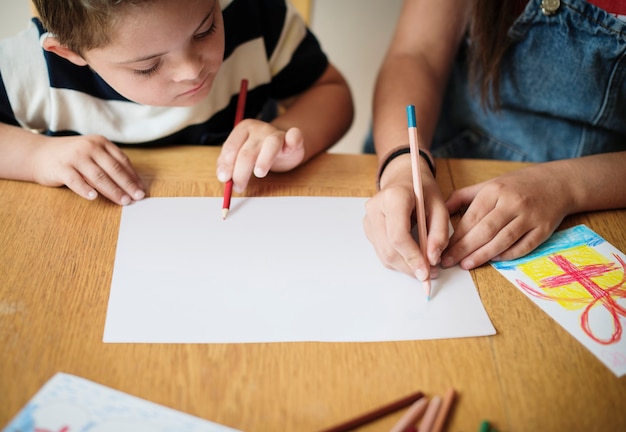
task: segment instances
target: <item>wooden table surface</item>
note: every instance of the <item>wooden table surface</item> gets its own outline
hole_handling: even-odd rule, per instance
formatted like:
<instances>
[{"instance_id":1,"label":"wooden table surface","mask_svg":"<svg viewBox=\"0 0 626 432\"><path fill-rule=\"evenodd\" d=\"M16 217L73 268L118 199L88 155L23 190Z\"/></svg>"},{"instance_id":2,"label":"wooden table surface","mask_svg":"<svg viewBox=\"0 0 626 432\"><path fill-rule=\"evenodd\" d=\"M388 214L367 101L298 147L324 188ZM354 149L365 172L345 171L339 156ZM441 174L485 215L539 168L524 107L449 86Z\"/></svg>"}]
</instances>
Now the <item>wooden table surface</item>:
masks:
<instances>
[{"instance_id":1,"label":"wooden table surface","mask_svg":"<svg viewBox=\"0 0 626 432\"><path fill-rule=\"evenodd\" d=\"M492 337L375 343L174 344L103 344L102 339L119 227L121 208L102 199L90 203L64 188L48 188L33 184L1 180L0 191L0 427L5 426L51 376L62 370L131 394L209 420L246 431L314 431L329 427L420 389L428 395L443 395L450 386L458 390L458 398L449 419L447 431L477 431L482 419L489 420L501 431L626 431L626 377L616 378L601 362L488 264L471 273L498 334ZM254 196L309 195L370 197L374 192L375 156L324 154L291 173L272 174L263 180L253 180L245 195ZM149 196L221 196L224 187L215 179L216 148L183 146L158 149L128 149L127 153L149 187ZM438 160L438 179L444 192L481 181L523 165L496 161ZM561 228L584 223L621 250L626 252L626 210L577 215L566 219ZM400 418L402 411L362 428L366 431L386 431Z\"/></svg>"}]
</instances>

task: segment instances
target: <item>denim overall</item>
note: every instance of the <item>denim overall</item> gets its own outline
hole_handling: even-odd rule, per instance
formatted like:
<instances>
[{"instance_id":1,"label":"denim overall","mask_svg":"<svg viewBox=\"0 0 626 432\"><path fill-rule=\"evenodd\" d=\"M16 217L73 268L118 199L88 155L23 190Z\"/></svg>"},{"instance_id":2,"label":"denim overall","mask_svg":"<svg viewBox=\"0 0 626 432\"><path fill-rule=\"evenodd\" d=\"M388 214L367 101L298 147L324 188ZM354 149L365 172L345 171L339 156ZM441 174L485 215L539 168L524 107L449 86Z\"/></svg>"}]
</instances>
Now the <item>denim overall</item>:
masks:
<instances>
[{"instance_id":1,"label":"denim overall","mask_svg":"<svg viewBox=\"0 0 626 432\"><path fill-rule=\"evenodd\" d=\"M431 146L432 153L438 157L496 159L540 162L575 157L597 153L626 150L626 24L602 10L582 0L561 0L557 10L542 12L542 0L531 0L508 32L514 42L503 59L501 71L501 110L496 112L483 109L477 90L468 86L466 61L463 46L452 71L439 120ZM374 151L370 136L363 150Z\"/></svg>"},{"instance_id":2,"label":"denim overall","mask_svg":"<svg viewBox=\"0 0 626 432\"><path fill-rule=\"evenodd\" d=\"M508 32L515 42L504 57L501 70L501 111L493 112L482 108L476 89L470 89L467 82L467 68L462 53L454 66L431 148L434 155L440 157L499 159L537 162L569 158L598 153L626 150L626 24L600 9L582 0L561 0L558 8L551 14L542 12L541 0L531 0Z\"/></svg>"}]
</instances>

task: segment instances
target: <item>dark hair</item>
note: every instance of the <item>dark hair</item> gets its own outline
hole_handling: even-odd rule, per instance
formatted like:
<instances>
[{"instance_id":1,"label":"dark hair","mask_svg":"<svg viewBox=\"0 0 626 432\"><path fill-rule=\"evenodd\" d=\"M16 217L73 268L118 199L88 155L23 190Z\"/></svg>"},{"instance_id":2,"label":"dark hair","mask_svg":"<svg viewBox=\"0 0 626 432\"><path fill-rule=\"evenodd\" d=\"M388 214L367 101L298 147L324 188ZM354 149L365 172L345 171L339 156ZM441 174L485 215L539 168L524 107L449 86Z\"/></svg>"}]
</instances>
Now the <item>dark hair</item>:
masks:
<instances>
[{"instance_id":1,"label":"dark hair","mask_svg":"<svg viewBox=\"0 0 626 432\"><path fill-rule=\"evenodd\" d=\"M520 12L520 8L524 6L527 1L513 0L476 0L474 13L469 32L471 43L469 54L469 70L470 82L474 83L478 89L483 107L497 109L500 105L500 94L499 90L500 78L500 67L502 60L512 41L508 36L508 31Z\"/></svg>"},{"instance_id":2,"label":"dark hair","mask_svg":"<svg viewBox=\"0 0 626 432\"><path fill-rule=\"evenodd\" d=\"M110 42L110 32L119 14L119 9L126 5L140 3L147 0L32 0L41 21L45 28L53 34L61 44L78 53L91 49L104 46Z\"/></svg>"}]
</instances>

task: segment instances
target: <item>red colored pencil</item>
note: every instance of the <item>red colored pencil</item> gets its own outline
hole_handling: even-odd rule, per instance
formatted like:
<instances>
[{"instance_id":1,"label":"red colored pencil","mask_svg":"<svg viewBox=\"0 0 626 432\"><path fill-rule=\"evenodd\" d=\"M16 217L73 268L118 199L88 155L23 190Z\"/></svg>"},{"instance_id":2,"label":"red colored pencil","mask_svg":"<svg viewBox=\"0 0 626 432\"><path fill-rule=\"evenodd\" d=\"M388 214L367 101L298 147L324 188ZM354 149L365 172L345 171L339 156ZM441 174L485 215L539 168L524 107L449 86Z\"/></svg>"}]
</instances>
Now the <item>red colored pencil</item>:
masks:
<instances>
[{"instance_id":1,"label":"red colored pencil","mask_svg":"<svg viewBox=\"0 0 626 432\"><path fill-rule=\"evenodd\" d=\"M242 78L241 85L237 105L235 118L234 125L235 126L243 119L244 115L247 92L248 80ZM225 220L229 211L232 192L233 181L231 179L226 182L225 187L224 194L222 212L222 216Z\"/></svg>"}]
</instances>

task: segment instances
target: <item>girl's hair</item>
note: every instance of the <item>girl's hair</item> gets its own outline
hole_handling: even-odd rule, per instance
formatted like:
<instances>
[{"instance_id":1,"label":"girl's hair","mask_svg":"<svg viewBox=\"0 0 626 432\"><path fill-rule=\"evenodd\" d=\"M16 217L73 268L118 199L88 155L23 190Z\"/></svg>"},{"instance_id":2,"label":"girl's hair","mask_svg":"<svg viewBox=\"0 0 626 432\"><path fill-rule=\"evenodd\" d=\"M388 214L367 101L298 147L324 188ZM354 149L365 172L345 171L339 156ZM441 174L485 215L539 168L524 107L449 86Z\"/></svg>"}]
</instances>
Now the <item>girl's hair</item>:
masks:
<instances>
[{"instance_id":1,"label":"girl's hair","mask_svg":"<svg viewBox=\"0 0 626 432\"><path fill-rule=\"evenodd\" d=\"M78 53L91 49L106 46L110 41L110 32L115 23L120 8L125 5L140 3L146 0L65 0L61 1L55 0L33 0L37 13L45 28L53 34L61 44Z\"/></svg>"},{"instance_id":2,"label":"girl's hair","mask_svg":"<svg viewBox=\"0 0 626 432\"><path fill-rule=\"evenodd\" d=\"M469 70L470 82L474 83L478 89L483 107L497 109L500 105L500 94L499 90L500 78L500 67L504 54L513 42L508 35L508 31L526 3L526 0L476 0L474 14L469 31L471 43L469 54Z\"/></svg>"}]
</instances>

